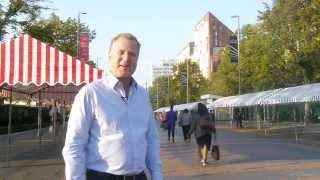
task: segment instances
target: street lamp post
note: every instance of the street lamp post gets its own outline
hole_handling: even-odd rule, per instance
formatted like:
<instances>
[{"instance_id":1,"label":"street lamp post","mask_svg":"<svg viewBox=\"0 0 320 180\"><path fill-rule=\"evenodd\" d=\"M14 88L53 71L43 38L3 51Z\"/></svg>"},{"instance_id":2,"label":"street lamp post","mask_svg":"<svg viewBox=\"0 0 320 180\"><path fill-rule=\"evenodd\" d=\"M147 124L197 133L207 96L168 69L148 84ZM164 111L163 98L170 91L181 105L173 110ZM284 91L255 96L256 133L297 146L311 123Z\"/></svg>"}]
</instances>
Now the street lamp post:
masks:
<instances>
[{"instance_id":1,"label":"street lamp post","mask_svg":"<svg viewBox=\"0 0 320 180\"><path fill-rule=\"evenodd\" d=\"M168 91L168 102L170 106L170 72L167 77L167 81Z\"/></svg>"},{"instance_id":2,"label":"street lamp post","mask_svg":"<svg viewBox=\"0 0 320 180\"><path fill-rule=\"evenodd\" d=\"M78 13L77 22L78 20L77 27L77 41L76 43L77 47L76 58L79 59L80 57L80 18L81 14L88 14L85 12L81 11Z\"/></svg>"},{"instance_id":3,"label":"street lamp post","mask_svg":"<svg viewBox=\"0 0 320 180\"><path fill-rule=\"evenodd\" d=\"M187 103L189 103L189 60L185 61L187 62L187 72L186 79L187 77L186 89L187 99Z\"/></svg>"},{"instance_id":4,"label":"street lamp post","mask_svg":"<svg viewBox=\"0 0 320 180\"><path fill-rule=\"evenodd\" d=\"M159 107L159 90L158 87L159 89L158 85L158 81L156 81L156 91L157 105L157 110Z\"/></svg>"},{"instance_id":5,"label":"street lamp post","mask_svg":"<svg viewBox=\"0 0 320 180\"><path fill-rule=\"evenodd\" d=\"M232 18L237 18L237 40L238 42L237 47L238 45L237 49L238 53L237 51L238 57L238 84L239 82L238 87L238 92L240 96L241 92L241 75L240 71L241 73L240 58L240 16L236 15L232 16Z\"/></svg>"}]
</instances>

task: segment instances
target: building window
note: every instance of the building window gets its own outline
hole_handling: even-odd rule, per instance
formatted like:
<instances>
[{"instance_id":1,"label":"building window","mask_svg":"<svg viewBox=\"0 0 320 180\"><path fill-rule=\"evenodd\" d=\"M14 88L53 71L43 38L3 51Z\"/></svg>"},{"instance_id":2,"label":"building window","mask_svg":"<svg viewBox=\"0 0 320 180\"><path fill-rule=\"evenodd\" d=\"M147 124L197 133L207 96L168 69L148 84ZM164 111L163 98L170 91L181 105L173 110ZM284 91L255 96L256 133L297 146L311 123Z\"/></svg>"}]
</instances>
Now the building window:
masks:
<instances>
[{"instance_id":1,"label":"building window","mask_svg":"<svg viewBox=\"0 0 320 180\"><path fill-rule=\"evenodd\" d=\"M218 46L218 33L219 32L215 31L214 35L215 39L214 37L215 45L216 46Z\"/></svg>"}]
</instances>

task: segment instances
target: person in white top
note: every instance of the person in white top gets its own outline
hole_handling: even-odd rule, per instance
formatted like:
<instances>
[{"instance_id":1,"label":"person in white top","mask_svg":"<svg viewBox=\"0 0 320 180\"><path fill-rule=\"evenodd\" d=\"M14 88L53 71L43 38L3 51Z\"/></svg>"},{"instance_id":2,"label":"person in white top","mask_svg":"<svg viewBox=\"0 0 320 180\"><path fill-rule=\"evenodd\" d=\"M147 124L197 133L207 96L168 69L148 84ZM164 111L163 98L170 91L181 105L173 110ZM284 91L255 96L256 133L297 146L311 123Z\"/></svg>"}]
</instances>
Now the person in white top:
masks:
<instances>
[{"instance_id":1,"label":"person in white top","mask_svg":"<svg viewBox=\"0 0 320 180\"><path fill-rule=\"evenodd\" d=\"M71 110L68 124L65 144L62 152L65 163L65 172L66 180L116 180L120 179L133 180L146 180L147 178L144 172L148 170L152 180L162 180L162 165L160 157L160 140L148 94L144 88L136 83L132 76L136 69L140 48L140 44L134 35L128 33L122 33L113 38L108 54L111 68L105 77L83 87L76 96Z\"/></svg>"},{"instance_id":2,"label":"person in white top","mask_svg":"<svg viewBox=\"0 0 320 180\"><path fill-rule=\"evenodd\" d=\"M49 132L51 127L51 130L53 134L53 136L54 136L58 135L59 127L59 114L57 105L57 101L55 100L49 112L50 119L52 124L49 130Z\"/></svg>"}]
</instances>

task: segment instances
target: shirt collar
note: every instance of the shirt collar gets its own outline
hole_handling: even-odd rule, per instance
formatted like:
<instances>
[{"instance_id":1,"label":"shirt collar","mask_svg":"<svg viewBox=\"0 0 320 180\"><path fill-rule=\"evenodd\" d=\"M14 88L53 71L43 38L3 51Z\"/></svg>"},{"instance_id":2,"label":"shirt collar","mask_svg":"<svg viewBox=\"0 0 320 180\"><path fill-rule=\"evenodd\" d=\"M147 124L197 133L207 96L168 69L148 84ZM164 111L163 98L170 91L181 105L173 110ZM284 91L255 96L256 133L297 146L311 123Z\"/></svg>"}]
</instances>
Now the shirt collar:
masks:
<instances>
[{"instance_id":1,"label":"shirt collar","mask_svg":"<svg viewBox=\"0 0 320 180\"><path fill-rule=\"evenodd\" d=\"M110 72L108 72L106 76L107 81L108 81L110 86L114 89L115 89L118 84L122 82L120 81ZM137 88L137 84L136 80L132 77L131 78L131 86L129 87L134 87L135 89Z\"/></svg>"}]
</instances>

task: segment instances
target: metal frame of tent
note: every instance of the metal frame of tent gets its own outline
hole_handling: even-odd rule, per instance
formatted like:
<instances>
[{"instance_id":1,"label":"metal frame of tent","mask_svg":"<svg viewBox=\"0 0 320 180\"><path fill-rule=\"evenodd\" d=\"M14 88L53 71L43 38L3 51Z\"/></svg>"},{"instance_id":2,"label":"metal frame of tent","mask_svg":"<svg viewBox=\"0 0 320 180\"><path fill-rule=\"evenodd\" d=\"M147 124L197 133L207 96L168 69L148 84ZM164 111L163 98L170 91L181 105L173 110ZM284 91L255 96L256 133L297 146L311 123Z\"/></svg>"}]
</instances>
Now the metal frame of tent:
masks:
<instances>
[{"instance_id":1,"label":"metal frame of tent","mask_svg":"<svg viewBox=\"0 0 320 180\"><path fill-rule=\"evenodd\" d=\"M92 66L84 63L59 50L28 35L23 34L17 38L12 39L8 42L1 43L0 48L0 86L1 88L9 91L9 101L10 101L8 121L8 142L7 161L9 166L9 156L11 147L12 103L12 96L13 92L27 94L29 97L36 98L38 102L38 128L39 144L41 147L42 126L41 111L41 99L56 99L58 96L60 99L63 94L67 94L64 98L69 100L71 102L74 96L82 86L102 77L103 71L92 67Z\"/></svg>"}]
</instances>

